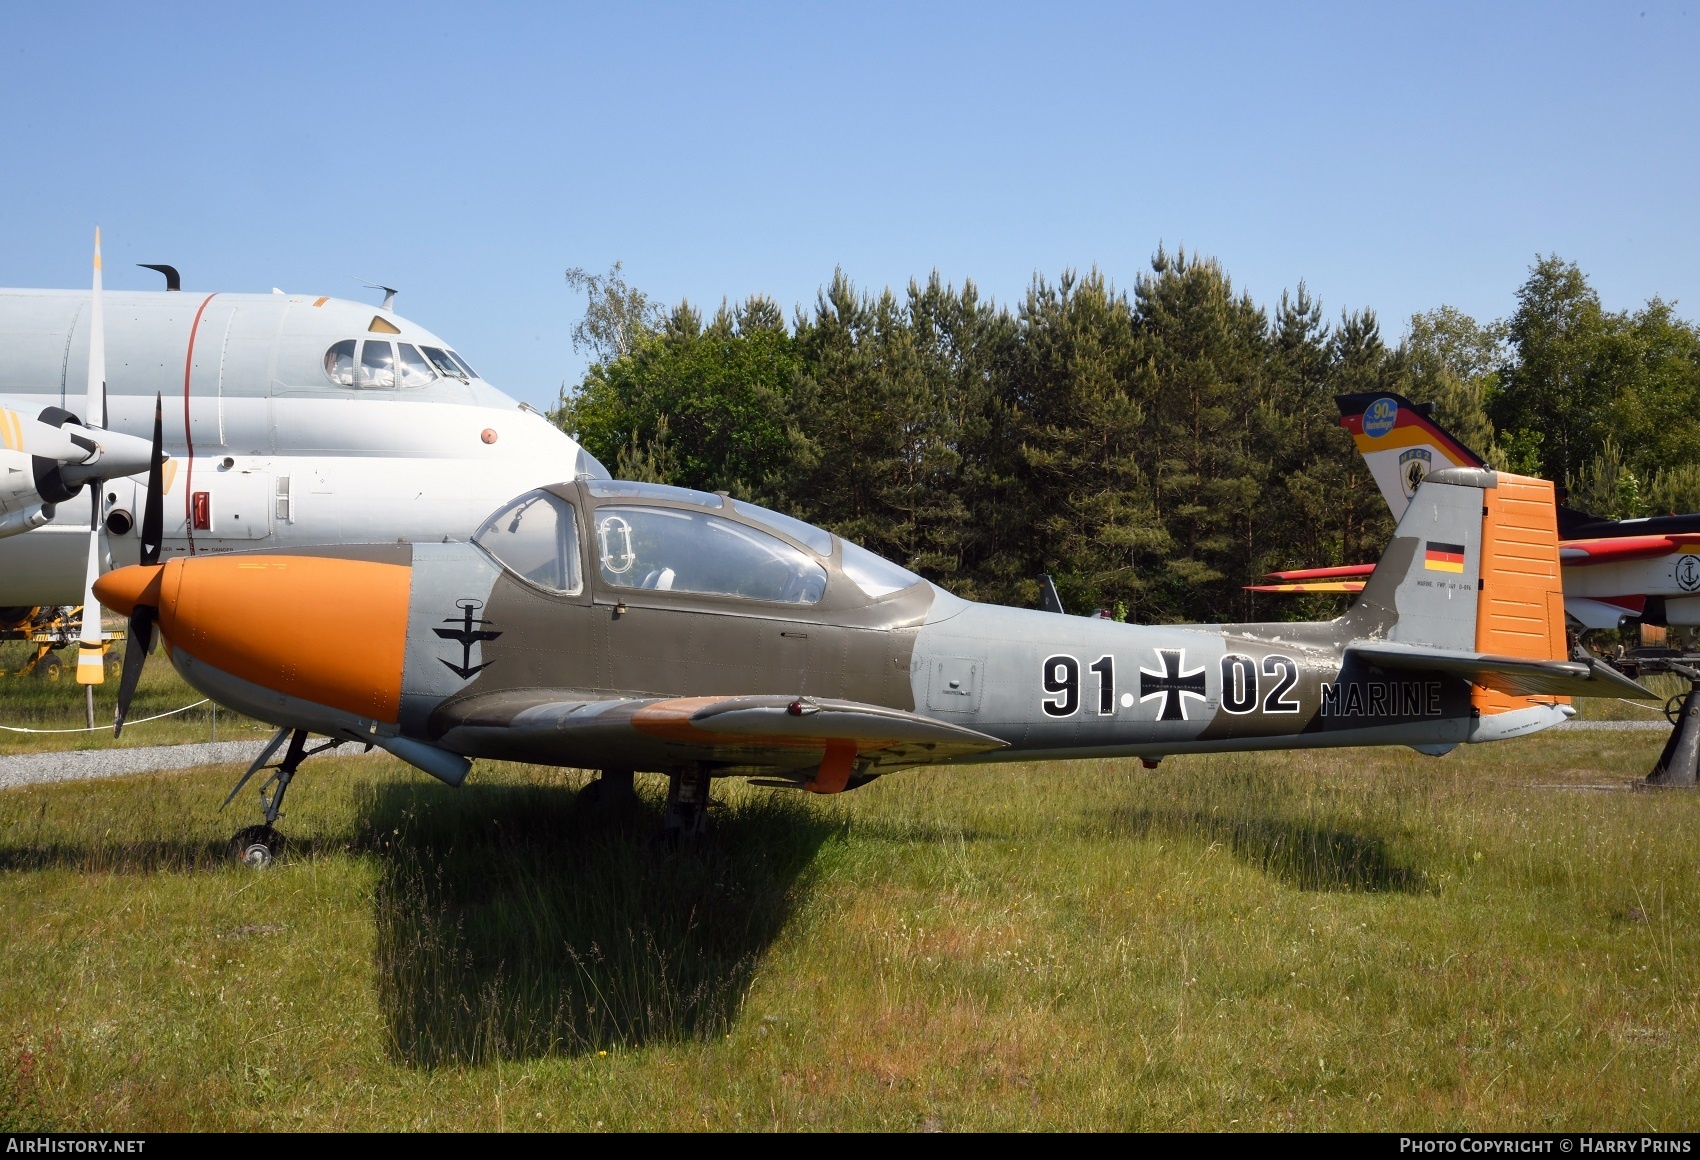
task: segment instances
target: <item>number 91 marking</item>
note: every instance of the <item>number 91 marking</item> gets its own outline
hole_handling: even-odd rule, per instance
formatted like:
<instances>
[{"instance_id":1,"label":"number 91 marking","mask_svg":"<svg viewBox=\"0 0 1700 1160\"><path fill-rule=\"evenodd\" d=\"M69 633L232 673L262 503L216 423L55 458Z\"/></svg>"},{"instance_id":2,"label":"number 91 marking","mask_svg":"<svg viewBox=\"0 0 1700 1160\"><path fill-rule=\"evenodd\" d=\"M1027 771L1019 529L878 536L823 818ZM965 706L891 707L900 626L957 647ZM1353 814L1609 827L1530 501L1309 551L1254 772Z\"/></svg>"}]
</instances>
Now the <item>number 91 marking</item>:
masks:
<instances>
[{"instance_id":1,"label":"number 91 marking","mask_svg":"<svg viewBox=\"0 0 1700 1160\"><path fill-rule=\"evenodd\" d=\"M1057 654L1046 659L1043 666L1042 685L1047 697L1041 701L1043 710L1050 717L1069 717L1079 711L1081 700L1081 674L1078 659L1066 654ZM1098 702L1096 711L1099 716L1113 716L1115 709L1114 657L1105 654L1093 662L1087 670L1098 677Z\"/></svg>"}]
</instances>

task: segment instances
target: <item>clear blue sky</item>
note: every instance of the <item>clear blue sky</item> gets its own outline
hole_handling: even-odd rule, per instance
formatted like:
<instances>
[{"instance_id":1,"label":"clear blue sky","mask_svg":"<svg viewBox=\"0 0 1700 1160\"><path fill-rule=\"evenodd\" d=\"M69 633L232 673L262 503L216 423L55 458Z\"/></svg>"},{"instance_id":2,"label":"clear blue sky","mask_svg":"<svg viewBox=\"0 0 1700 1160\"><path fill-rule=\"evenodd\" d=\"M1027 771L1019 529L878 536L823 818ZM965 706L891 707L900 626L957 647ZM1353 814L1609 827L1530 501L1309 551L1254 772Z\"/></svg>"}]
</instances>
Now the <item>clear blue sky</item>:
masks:
<instances>
[{"instance_id":1,"label":"clear blue sky","mask_svg":"<svg viewBox=\"0 0 1700 1160\"><path fill-rule=\"evenodd\" d=\"M827 5L797 1L773 5L7 5L0 9L0 285L61 287L85 284L91 226L105 229L109 286L158 286L134 261L174 262L191 288L364 295L349 274L401 287L397 309L456 343L492 382L541 406L584 368L567 337L581 310L561 272L624 260L630 281L664 300L705 304L763 291L787 306L810 303L837 265L868 289L939 271L1009 302L1034 275L1096 265L1127 286L1161 241L1218 256L1236 283L1266 303L1303 278L1328 308L1373 306L1395 339L1411 313L1448 302L1484 319L1503 315L1537 250L1578 261L1610 307L1634 306L1656 293L1700 316L1700 2L1562 5Z\"/></svg>"}]
</instances>

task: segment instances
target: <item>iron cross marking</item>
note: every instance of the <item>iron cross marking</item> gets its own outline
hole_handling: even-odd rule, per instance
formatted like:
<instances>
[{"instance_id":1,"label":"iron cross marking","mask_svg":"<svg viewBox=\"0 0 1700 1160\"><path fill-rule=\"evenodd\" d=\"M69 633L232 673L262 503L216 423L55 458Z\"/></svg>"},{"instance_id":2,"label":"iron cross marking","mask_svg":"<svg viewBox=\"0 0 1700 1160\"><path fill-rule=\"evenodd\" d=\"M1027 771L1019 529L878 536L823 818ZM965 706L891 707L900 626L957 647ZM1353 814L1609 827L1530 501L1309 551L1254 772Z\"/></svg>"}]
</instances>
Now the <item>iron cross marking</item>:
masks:
<instances>
[{"instance_id":1,"label":"iron cross marking","mask_svg":"<svg viewBox=\"0 0 1700 1160\"><path fill-rule=\"evenodd\" d=\"M440 638L457 641L463 646L463 662L458 665L447 659L439 658L444 665L463 679L469 679L488 666L491 661L472 666L469 655L475 643L497 639L503 632L486 629L475 629L473 625L486 625L494 622L474 617L473 612L482 607L482 601L474 599L460 599L455 604L464 614L458 618L445 618L444 622L461 626L450 630L438 626L433 630Z\"/></svg>"},{"instance_id":2,"label":"iron cross marking","mask_svg":"<svg viewBox=\"0 0 1700 1160\"><path fill-rule=\"evenodd\" d=\"M1184 668L1184 649L1155 649L1162 667L1159 671L1140 667L1140 699L1142 703L1157 697L1164 698L1159 720L1188 720L1185 698L1192 697L1202 701L1206 699L1205 667L1201 666L1189 671Z\"/></svg>"}]
</instances>

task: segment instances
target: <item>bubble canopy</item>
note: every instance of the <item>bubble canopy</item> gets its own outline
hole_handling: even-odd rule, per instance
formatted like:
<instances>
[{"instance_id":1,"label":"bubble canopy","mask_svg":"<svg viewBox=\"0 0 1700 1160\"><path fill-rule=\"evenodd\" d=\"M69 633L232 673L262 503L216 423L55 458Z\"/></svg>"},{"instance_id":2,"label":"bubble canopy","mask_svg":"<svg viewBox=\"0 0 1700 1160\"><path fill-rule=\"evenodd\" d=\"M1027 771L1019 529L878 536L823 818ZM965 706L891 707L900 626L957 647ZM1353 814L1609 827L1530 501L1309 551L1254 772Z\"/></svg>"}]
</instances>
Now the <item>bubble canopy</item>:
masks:
<instances>
[{"instance_id":1,"label":"bubble canopy","mask_svg":"<svg viewBox=\"0 0 1700 1160\"><path fill-rule=\"evenodd\" d=\"M922 583L919 575L801 520L716 494L663 485L609 480L586 480L583 493L598 503L578 504L568 497L577 491L570 485L526 493L499 509L477 531L472 540L508 572L534 586L556 594L575 595L583 590L581 544L588 549L589 565L604 588L696 594L781 604L812 605L824 599L835 560L838 573L868 599L878 599Z\"/></svg>"}]
</instances>

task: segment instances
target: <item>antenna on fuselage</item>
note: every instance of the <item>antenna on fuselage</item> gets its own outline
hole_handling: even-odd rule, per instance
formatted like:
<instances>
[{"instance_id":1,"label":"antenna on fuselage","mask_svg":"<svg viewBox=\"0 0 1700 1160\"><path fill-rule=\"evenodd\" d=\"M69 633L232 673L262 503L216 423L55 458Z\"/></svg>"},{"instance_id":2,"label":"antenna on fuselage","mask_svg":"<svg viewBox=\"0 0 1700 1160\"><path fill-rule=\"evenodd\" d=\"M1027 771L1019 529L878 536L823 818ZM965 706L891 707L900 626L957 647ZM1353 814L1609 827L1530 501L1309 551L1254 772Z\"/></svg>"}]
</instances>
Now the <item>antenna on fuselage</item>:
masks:
<instances>
[{"instance_id":1,"label":"antenna on fuselage","mask_svg":"<svg viewBox=\"0 0 1700 1160\"><path fill-rule=\"evenodd\" d=\"M384 310L393 310L393 304L398 289L369 281L356 276L350 276L368 288L379 289L386 293L380 308Z\"/></svg>"},{"instance_id":2,"label":"antenna on fuselage","mask_svg":"<svg viewBox=\"0 0 1700 1160\"><path fill-rule=\"evenodd\" d=\"M167 264L155 264L139 263L138 267L154 270L162 274L166 280L166 291L171 292L177 292L181 290L181 278L179 272L174 266Z\"/></svg>"}]
</instances>

